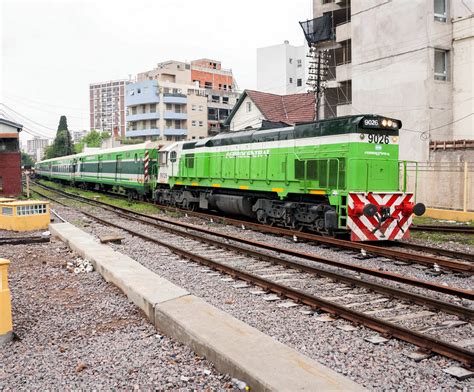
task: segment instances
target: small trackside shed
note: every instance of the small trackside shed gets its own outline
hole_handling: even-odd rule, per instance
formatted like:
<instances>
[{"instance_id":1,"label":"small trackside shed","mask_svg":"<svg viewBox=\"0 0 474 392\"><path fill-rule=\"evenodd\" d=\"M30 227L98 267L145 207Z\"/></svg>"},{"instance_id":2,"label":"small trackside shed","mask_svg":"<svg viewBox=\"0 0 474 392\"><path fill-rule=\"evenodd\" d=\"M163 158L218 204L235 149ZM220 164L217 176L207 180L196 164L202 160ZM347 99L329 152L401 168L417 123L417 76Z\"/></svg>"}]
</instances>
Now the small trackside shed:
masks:
<instances>
[{"instance_id":1,"label":"small trackside shed","mask_svg":"<svg viewBox=\"0 0 474 392\"><path fill-rule=\"evenodd\" d=\"M22 125L0 117L0 196L16 196L20 195L22 191L21 178L21 155L19 145L19 133L23 127Z\"/></svg>"}]
</instances>

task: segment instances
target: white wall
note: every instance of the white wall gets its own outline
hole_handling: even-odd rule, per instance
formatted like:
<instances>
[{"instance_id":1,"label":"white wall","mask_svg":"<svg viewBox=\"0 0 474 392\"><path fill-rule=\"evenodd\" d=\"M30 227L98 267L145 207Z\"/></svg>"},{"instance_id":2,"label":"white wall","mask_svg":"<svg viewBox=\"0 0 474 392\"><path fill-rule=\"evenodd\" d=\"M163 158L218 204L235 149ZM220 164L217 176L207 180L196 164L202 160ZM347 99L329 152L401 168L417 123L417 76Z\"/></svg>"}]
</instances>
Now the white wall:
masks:
<instances>
[{"instance_id":1,"label":"white wall","mask_svg":"<svg viewBox=\"0 0 474 392\"><path fill-rule=\"evenodd\" d=\"M247 96L246 97L232 119L230 126L230 130L233 131L241 130L249 127L253 128L261 126L264 116L262 114L250 98L251 97ZM249 113L247 110L247 104L249 101L251 104L251 110Z\"/></svg>"},{"instance_id":2,"label":"white wall","mask_svg":"<svg viewBox=\"0 0 474 392\"><path fill-rule=\"evenodd\" d=\"M368 0L363 2L354 2L352 8L352 105L355 111L385 115L401 119L403 124L400 139L400 159L424 161L428 159L428 150L429 138L440 139L451 131L449 126L433 130L432 135L421 136L421 132L452 122L452 77L445 81L434 80L434 48L449 49L452 37L450 23L434 22L432 2L407 0L399 0L395 2L384 2L377 0Z\"/></svg>"},{"instance_id":3,"label":"white wall","mask_svg":"<svg viewBox=\"0 0 474 392\"><path fill-rule=\"evenodd\" d=\"M306 92L307 69L306 58L306 54L307 50L305 45L299 46L294 46L286 43L275 45L257 49L257 90L282 95L301 93ZM302 84L299 88L297 84L297 79L302 79ZM298 60L301 60L301 67L298 67ZM292 83L289 82L289 78L292 78ZM292 58L292 63L288 60Z\"/></svg>"},{"instance_id":4,"label":"white wall","mask_svg":"<svg viewBox=\"0 0 474 392\"><path fill-rule=\"evenodd\" d=\"M471 15L470 17L453 20L453 64L456 64L453 68L453 119L460 119L472 113L474 108L474 80L473 76L474 72L474 17ZM452 136L454 140L465 139L474 139L474 115L453 123Z\"/></svg>"}]
</instances>

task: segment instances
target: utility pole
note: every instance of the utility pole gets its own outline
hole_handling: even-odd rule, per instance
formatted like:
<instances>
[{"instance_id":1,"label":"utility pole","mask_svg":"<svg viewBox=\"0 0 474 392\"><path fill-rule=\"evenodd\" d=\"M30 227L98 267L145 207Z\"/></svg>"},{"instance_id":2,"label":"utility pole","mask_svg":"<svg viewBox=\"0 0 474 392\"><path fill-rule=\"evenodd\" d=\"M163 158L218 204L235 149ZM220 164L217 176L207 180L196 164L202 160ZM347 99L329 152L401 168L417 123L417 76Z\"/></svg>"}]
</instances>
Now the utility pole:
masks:
<instances>
[{"instance_id":1,"label":"utility pole","mask_svg":"<svg viewBox=\"0 0 474 392\"><path fill-rule=\"evenodd\" d=\"M311 44L309 50L307 57L310 58L309 63L309 75L307 83L309 87L309 92L312 92L315 96L315 120L320 120L320 104L323 93L327 87L328 63L329 51L325 50L317 49L315 44Z\"/></svg>"}]
</instances>

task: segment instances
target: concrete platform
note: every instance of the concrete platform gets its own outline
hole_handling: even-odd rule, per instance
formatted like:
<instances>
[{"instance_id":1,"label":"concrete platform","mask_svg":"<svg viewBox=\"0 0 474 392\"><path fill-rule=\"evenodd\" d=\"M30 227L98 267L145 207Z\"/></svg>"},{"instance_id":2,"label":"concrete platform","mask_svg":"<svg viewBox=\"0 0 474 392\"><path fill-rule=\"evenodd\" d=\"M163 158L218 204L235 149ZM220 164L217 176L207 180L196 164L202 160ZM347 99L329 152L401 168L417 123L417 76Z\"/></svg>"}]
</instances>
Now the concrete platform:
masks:
<instances>
[{"instance_id":1,"label":"concrete platform","mask_svg":"<svg viewBox=\"0 0 474 392\"><path fill-rule=\"evenodd\" d=\"M322 365L239 320L209 304L147 269L131 258L115 251L108 246L100 243L90 235L68 223L50 224L50 232L68 244L75 252L92 262L105 279L115 284L138 306L144 311L157 328L173 338L191 347L199 355L204 356L212 362L218 370L245 381L253 390L264 391L362 391L364 388L345 377Z\"/></svg>"}]
</instances>

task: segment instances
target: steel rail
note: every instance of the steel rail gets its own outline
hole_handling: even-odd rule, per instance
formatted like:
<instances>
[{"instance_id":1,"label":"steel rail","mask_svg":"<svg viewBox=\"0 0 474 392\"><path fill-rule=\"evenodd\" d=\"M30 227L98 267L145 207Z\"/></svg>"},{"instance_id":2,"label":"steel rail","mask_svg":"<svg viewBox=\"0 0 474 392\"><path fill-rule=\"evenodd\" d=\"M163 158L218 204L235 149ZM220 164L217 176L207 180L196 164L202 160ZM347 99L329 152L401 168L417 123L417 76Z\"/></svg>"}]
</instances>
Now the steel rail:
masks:
<instances>
[{"instance_id":1,"label":"steel rail","mask_svg":"<svg viewBox=\"0 0 474 392\"><path fill-rule=\"evenodd\" d=\"M224 217L192 211L179 209L173 207L159 206L160 209L175 211L206 219L211 219L221 221L225 223L241 227L248 227L257 231L288 236L295 238L357 251L364 250L371 254L413 263L443 267L450 270L463 273L474 274L474 265L469 263L444 259L386 248L365 243L348 241L319 235L301 232L296 232L288 229L260 224L255 222L238 220L233 218ZM71 194L42 184L34 183L37 185L57 191L66 195ZM97 201L100 203L111 206L115 208L121 208L110 205L112 204ZM79 198L88 199L79 195L73 195Z\"/></svg>"},{"instance_id":2,"label":"steel rail","mask_svg":"<svg viewBox=\"0 0 474 392\"><path fill-rule=\"evenodd\" d=\"M457 315L464 319L470 320L474 318L474 311L468 308L445 302L397 288L382 285L365 280L307 265L283 259L261 252L219 240L207 238L202 236L178 229L164 226L135 217L131 216L122 212L112 211L114 213L127 219L131 218L135 220L158 228L176 235L187 237L200 242L203 242L236 252L241 253L276 264L295 269L311 274L321 276L355 286L361 287L393 297L409 301L424 306L444 311L448 313ZM133 235L137 235L137 232L123 227L123 226L110 223L110 225L126 231ZM93 219L101 221L103 223L108 222L90 213L81 210L81 212ZM88 201L84 201L84 203L93 204ZM236 239L231 237L230 239L235 241ZM472 298L473 293L470 293Z\"/></svg>"},{"instance_id":3,"label":"steel rail","mask_svg":"<svg viewBox=\"0 0 474 392\"><path fill-rule=\"evenodd\" d=\"M390 242L390 245L403 248L411 249L428 253L439 254L437 255L445 256L450 258L454 258L463 259L474 263L474 253L465 253L457 251L450 250L437 247L432 247L415 243L407 242L395 242Z\"/></svg>"},{"instance_id":4,"label":"steel rail","mask_svg":"<svg viewBox=\"0 0 474 392\"><path fill-rule=\"evenodd\" d=\"M461 289L412 278L402 275L361 266L332 260L305 252L290 249L263 242L250 240L246 238L218 232L205 228L169 219L152 216L121 207L117 207L104 202L89 199L79 195L75 195L56 190L60 194L64 194L66 197L79 199L85 203L94 206L97 204L118 214L117 210L145 218L177 226L233 241L244 243L248 245L280 253L349 270L393 281L434 291L456 296L470 300L474 300L474 291ZM153 224L150 222L134 218L146 224ZM167 229L167 227L159 225L160 229ZM130 216L123 216L129 219Z\"/></svg>"},{"instance_id":5,"label":"steel rail","mask_svg":"<svg viewBox=\"0 0 474 392\"><path fill-rule=\"evenodd\" d=\"M474 234L474 226L467 226L433 225L414 225L410 227L411 230L422 231L444 232L451 233Z\"/></svg>"},{"instance_id":6,"label":"steel rail","mask_svg":"<svg viewBox=\"0 0 474 392\"><path fill-rule=\"evenodd\" d=\"M288 255L305 259L369 275L384 279L391 280L413 286L422 287L422 288L471 300L474 300L474 291L461 289L412 278L392 272L382 271L370 268L329 259L309 253L303 252L281 247L263 242L250 240L243 237L230 235L190 224L153 216L121 207L117 207L110 204L96 200L92 200L82 196L72 194L50 188L60 194L64 194L66 197L79 199L83 202L93 206L97 204L118 214L117 210L145 218L177 226L233 241L237 241L249 245ZM145 221L141 223L151 224L151 222Z\"/></svg>"},{"instance_id":7,"label":"steel rail","mask_svg":"<svg viewBox=\"0 0 474 392\"><path fill-rule=\"evenodd\" d=\"M80 212L104 224L118 228L128 232L133 235L165 247L181 257L189 259L268 290L314 308L348 320L357 325L362 325L379 332L388 337L394 337L418 346L424 349L461 362L471 369L474 365L474 352L436 338L416 332L389 322L346 307L299 290L269 280L196 254L142 233L135 232L130 229L95 216L86 212Z\"/></svg>"},{"instance_id":8,"label":"steel rail","mask_svg":"<svg viewBox=\"0 0 474 392\"><path fill-rule=\"evenodd\" d=\"M31 237L0 237L0 245L17 245L28 244L45 243L50 242L50 237L48 236L33 236Z\"/></svg>"}]
</instances>

